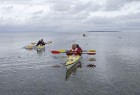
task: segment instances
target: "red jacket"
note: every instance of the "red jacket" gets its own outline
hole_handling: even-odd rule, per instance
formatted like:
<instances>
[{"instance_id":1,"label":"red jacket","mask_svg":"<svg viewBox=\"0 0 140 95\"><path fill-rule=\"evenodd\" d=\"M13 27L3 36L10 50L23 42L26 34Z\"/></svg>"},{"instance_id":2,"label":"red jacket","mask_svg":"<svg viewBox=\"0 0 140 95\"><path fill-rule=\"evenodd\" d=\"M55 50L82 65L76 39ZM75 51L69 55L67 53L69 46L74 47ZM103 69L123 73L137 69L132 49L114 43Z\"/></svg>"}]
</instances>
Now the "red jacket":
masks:
<instances>
[{"instance_id":1,"label":"red jacket","mask_svg":"<svg viewBox=\"0 0 140 95\"><path fill-rule=\"evenodd\" d=\"M78 47L78 50L82 52L82 51L81 47Z\"/></svg>"},{"instance_id":2,"label":"red jacket","mask_svg":"<svg viewBox=\"0 0 140 95\"><path fill-rule=\"evenodd\" d=\"M74 49L76 50L71 49L71 50L67 52L67 55L77 55L81 56L81 50L78 48Z\"/></svg>"}]
</instances>

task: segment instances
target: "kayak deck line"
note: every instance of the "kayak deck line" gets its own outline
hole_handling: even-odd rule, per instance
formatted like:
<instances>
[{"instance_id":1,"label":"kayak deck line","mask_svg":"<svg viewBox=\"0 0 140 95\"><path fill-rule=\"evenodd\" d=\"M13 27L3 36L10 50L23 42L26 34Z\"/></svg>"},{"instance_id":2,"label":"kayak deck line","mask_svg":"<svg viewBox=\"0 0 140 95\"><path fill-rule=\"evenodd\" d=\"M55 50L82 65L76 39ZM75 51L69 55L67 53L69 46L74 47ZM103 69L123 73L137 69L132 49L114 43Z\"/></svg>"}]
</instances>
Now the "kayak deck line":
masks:
<instances>
[{"instance_id":1,"label":"kayak deck line","mask_svg":"<svg viewBox=\"0 0 140 95\"><path fill-rule=\"evenodd\" d=\"M34 45L29 45L25 46L25 49L31 49L29 50L34 49L38 50L45 49L45 45L41 46L41 45L36 46Z\"/></svg>"},{"instance_id":2,"label":"kayak deck line","mask_svg":"<svg viewBox=\"0 0 140 95\"><path fill-rule=\"evenodd\" d=\"M77 55L79 56L68 56L67 61L65 65L68 66L66 65L70 65L78 61L81 57L82 56Z\"/></svg>"},{"instance_id":3,"label":"kayak deck line","mask_svg":"<svg viewBox=\"0 0 140 95\"><path fill-rule=\"evenodd\" d=\"M68 56L67 61L65 65L67 69L69 69L79 62L81 58L81 56L77 55L79 56Z\"/></svg>"}]
</instances>

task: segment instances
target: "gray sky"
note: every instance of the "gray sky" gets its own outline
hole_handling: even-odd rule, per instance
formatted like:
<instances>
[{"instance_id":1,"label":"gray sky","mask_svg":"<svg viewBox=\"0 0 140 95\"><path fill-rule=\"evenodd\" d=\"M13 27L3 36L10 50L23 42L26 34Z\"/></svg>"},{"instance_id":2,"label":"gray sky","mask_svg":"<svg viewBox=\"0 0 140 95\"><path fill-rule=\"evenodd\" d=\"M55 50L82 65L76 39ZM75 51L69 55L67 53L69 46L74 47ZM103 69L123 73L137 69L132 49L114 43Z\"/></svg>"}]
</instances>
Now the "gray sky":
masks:
<instances>
[{"instance_id":1,"label":"gray sky","mask_svg":"<svg viewBox=\"0 0 140 95\"><path fill-rule=\"evenodd\" d=\"M140 29L140 0L0 0L0 31L63 31L67 32L76 31L89 31L94 30L92 31L101 30L109 30L130 31L139 31Z\"/></svg>"}]
</instances>

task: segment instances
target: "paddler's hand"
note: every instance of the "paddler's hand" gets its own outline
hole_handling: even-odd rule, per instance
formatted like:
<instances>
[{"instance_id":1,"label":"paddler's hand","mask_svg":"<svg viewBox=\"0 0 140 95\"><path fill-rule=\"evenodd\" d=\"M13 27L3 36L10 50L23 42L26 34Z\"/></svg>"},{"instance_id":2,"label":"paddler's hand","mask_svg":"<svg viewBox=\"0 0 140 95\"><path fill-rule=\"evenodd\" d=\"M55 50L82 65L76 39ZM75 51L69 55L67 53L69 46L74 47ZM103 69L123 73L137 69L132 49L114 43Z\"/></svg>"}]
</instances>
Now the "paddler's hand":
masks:
<instances>
[{"instance_id":1,"label":"paddler's hand","mask_svg":"<svg viewBox=\"0 0 140 95\"><path fill-rule=\"evenodd\" d=\"M66 55L70 55L70 52L68 51L66 51Z\"/></svg>"},{"instance_id":2,"label":"paddler's hand","mask_svg":"<svg viewBox=\"0 0 140 95\"><path fill-rule=\"evenodd\" d=\"M74 55L78 53L74 52L70 52L71 56L73 53Z\"/></svg>"}]
</instances>

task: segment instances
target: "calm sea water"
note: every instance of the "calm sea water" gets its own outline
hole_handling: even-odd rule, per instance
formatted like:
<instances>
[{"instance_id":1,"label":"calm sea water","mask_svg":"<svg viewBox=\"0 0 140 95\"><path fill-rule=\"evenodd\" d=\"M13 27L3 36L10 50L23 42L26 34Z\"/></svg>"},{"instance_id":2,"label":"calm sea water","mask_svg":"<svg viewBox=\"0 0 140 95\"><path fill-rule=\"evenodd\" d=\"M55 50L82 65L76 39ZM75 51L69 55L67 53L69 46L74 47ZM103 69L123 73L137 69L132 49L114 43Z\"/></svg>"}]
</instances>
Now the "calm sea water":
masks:
<instances>
[{"instance_id":1,"label":"calm sea water","mask_svg":"<svg viewBox=\"0 0 140 95\"><path fill-rule=\"evenodd\" d=\"M86 34L86 38L81 35L84 33L70 33L42 32L38 33L34 32L30 33L17 33L13 32L11 33L0 33L0 95L139 95L140 93L140 33L138 32L106 32L83 32ZM86 55L86 54L82 56L81 63L82 67L76 69L73 73L72 71L66 80L67 71L64 65L66 61L66 55L62 54L54 55L50 53L51 50L66 49L70 49L73 43L78 43L84 50L94 49L97 51L97 55ZM37 42L37 41L42 38L46 41L52 41L51 44L46 45L45 51L39 52L35 50L27 50L23 47L33 42ZM95 68L87 67L88 64L95 64L96 66ZM94 61L88 61L89 58L94 58Z\"/></svg>"}]
</instances>

